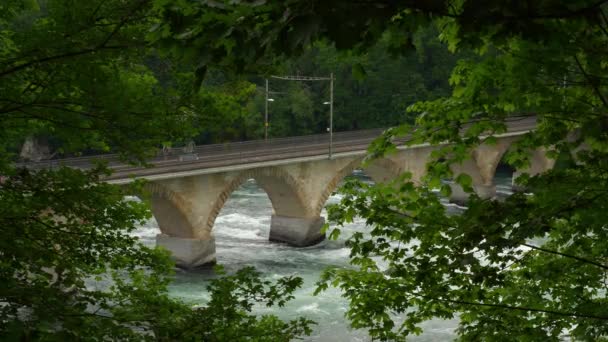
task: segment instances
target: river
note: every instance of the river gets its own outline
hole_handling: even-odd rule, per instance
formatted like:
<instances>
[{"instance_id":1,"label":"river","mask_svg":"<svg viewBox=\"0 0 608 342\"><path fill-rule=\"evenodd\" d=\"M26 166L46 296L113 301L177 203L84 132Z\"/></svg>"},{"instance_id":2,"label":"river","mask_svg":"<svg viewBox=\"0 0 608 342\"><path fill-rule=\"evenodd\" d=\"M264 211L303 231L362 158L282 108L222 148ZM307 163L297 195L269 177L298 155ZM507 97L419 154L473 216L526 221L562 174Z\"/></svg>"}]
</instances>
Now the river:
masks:
<instances>
[{"instance_id":1,"label":"river","mask_svg":"<svg viewBox=\"0 0 608 342\"><path fill-rule=\"evenodd\" d=\"M245 266L253 266L269 279L274 279L288 275L296 275L304 278L304 285L295 294L295 298L282 308L267 308L260 306L255 311L259 313L272 313L284 319L290 319L300 316L304 316L317 322L312 335L304 339L308 341L371 341L365 330L352 330L344 317L348 304L337 289L331 289L313 297L315 284L322 270L329 266L348 266L349 249L344 246L345 241L354 231L365 231L365 223L360 219L342 229L342 234L337 241L324 241L317 245L304 248L297 248L275 243L268 242L271 211L271 204L266 194L253 180L249 180L233 193L215 222L216 254L218 263L223 265L229 272ZM204 304L209 298L205 288L213 275L212 271L178 271L174 282L170 287L170 294L192 304ZM411 341L449 341L455 338L454 330L459 322L455 320L432 320L421 325L425 332L421 335L412 337ZM156 235L160 232L156 221L153 219L135 232L144 244L153 246ZM505 196L511 193L511 180L509 171L499 169L495 178L498 196ZM328 203L339 203L340 194L329 197ZM461 210L457 207L445 201L445 205L452 211ZM359 172L355 172L355 176L366 178ZM327 216L324 210L322 215Z\"/></svg>"}]
</instances>

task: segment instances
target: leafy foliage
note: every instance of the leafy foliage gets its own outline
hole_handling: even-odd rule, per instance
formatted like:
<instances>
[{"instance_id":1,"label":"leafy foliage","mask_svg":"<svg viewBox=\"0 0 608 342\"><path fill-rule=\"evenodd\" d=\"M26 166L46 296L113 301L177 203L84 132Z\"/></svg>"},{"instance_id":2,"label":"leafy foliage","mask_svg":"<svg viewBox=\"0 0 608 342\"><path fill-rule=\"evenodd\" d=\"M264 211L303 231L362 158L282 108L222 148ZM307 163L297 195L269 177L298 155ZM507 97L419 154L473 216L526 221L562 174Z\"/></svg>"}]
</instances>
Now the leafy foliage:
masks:
<instances>
[{"instance_id":1,"label":"leafy foliage","mask_svg":"<svg viewBox=\"0 0 608 342\"><path fill-rule=\"evenodd\" d=\"M461 60L452 75L451 81L455 88L451 97L414 105L409 110L426 113L417 120L418 125L408 144L452 142L438 150L428 168L429 173L421 188L409 182L389 187L346 187L347 199L332 209L332 215L340 225L355 215L364 216L371 228L370 237L354 236L351 240L351 261L358 269L328 271L324 279L342 288L351 302L349 316L355 326L369 328L371 334L385 340L398 338L420 332L417 323L434 317L447 318L458 316L461 322L458 332L463 340L559 340L565 335L576 340L602 339L607 335L605 241L607 216L603 198L606 194L606 157L605 112L602 57L597 50L607 39L604 29L608 23L602 17L604 8L597 8L593 15L586 10L570 10L568 18L551 18L560 14L541 7L534 14L543 20L526 19L524 14L512 19L529 30L517 27L506 28L499 22L484 22L483 15L467 5L453 14L460 18L443 18L444 38L453 46L472 46L478 49L481 59ZM503 202L471 197L464 212L458 216L449 216L429 188L441 186L440 179L456 176L462 185L470 185L470 178L452 174L449 165L467 159L473 149L483 143L492 143L478 137L481 133L499 134L506 130L503 119L532 116L538 117L538 129L516 143L506 158L517 168L528 166L530 151L541 146L548 148L553 159L560 155L566 162L541 176L520 178L527 188L526 193L516 193ZM481 27L471 27L458 19L472 14L480 16ZM388 140L410 130L397 129L389 132ZM406 314L404 321L396 326L394 312ZM509 12L506 4L497 12L489 11L495 16Z\"/></svg>"},{"instance_id":2,"label":"leafy foliage","mask_svg":"<svg viewBox=\"0 0 608 342\"><path fill-rule=\"evenodd\" d=\"M416 131L406 126L390 130L373 146L372 155L379 156L394 149L393 138L410 134L408 144L450 142L438 149L429 165L424 185L403 181L390 186L346 185L344 201L329 212L338 225L350 221L354 215L364 216L371 228L369 236L355 234L351 240L353 270L330 270L320 285L321 290L330 283L342 288L352 303L348 314L354 326L369 328L372 336L381 340L398 339L420 331L417 323L435 317L460 317L461 324L458 332L463 340L559 340L564 334L575 340L597 340L607 337L606 286L606 221L605 212L607 145L606 53L608 25L605 1L475 1L330 2L293 0L281 2L238 2L191 3L186 6L173 6L160 1L162 13L168 17L161 40L173 46L189 44L188 56L204 66L215 65L262 69L274 55L300 54L311 41L326 40L340 49L364 52L388 34L387 51L403 53L411 49L415 32L432 21L439 27L439 36L454 52L469 48L479 56L460 59L449 80L454 88L451 96L415 104L408 110L423 114L416 119ZM480 139L480 134L498 134L506 131L506 118L537 116L537 129L517 142L506 157L515 168L526 169L531 151L541 147L560 162L556 168L539 176L519 178L528 189L502 202L471 196L466 210L459 216L448 216L430 188L441 187L441 179L455 177L471 192L471 177L453 175L450 165L467 159L474 148L493 139ZM223 39L232 40L232 45L246 47L242 51L230 50L218 43ZM213 17L224 18L207 34L204 29ZM406 315L402 324L397 324L395 314ZM444 185L441 192L450 193Z\"/></svg>"},{"instance_id":3,"label":"leafy foliage","mask_svg":"<svg viewBox=\"0 0 608 342\"><path fill-rule=\"evenodd\" d=\"M223 91L199 89L205 76L214 70L267 72L283 57L304 54L312 42L354 52L351 70L357 77L372 73L361 54L378 46L394 55L406 55L416 44L421 27L437 24L440 39L453 51L473 50L478 56L462 55L450 79L452 95L411 105L409 115L419 112L414 133L408 125L392 129L373 146L373 157L395 150L394 138L410 134L408 144L450 142L434 153L424 184L414 184L405 177L391 186L371 186L347 183L343 204L330 210L330 217L340 225L360 215L370 224L370 235L356 234L350 239L352 270L329 270L319 285L319 291L332 284L341 288L352 303L348 315L355 327L368 328L373 338L398 340L420 332L419 322L435 317L460 317L459 333L462 340L557 340L566 335L577 340L598 340L608 336L606 304L606 203L608 167L606 61L608 23L604 1L413 1L394 2L308 1L122 1L80 2L8 0L0 4L0 150L2 231L16 240L2 242L2 300L1 323L7 338L66 339L84 336L99 339L154 338L179 339L179 332L204 320L206 329L230 338L262 339L261 329L273 328L270 336L282 341L307 332L308 321L282 322L267 317L251 318L248 299L261 297L273 303L289 297L298 282L292 278L270 285L249 269L211 286L215 298L207 308L195 311L166 297L166 256L138 245L125 234L148 213L139 205L122 201L121 189L97 183L104 169L87 173L65 169L34 174L15 170L11 163L21 139L32 134L59 138L66 153L116 149L133 160L142 160L161 143L193 137L201 123L216 123L224 108L234 114L233 123L250 117L234 107L251 96L251 87L243 83L232 96L220 96ZM449 165L465 160L476 146L493 141L478 136L505 132L505 118L537 116L538 128L516 143L506 157L516 168L526 168L531 150L541 147L560 160L559 166L543 175L519 178L528 189L501 202L471 195L466 210L459 216L448 216L432 190L451 176L471 192L472 177L453 174ZM303 88L297 88L293 112L315 110ZM167 71L148 67L154 58L173 61ZM314 115L305 126L323 125L322 115ZM105 280L108 291L89 287L91 283ZM198 106L211 108L211 117L202 117ZM176 65L193 65L193 74ZM85 246L73 234L84 234ZM217 315L231 315L228 322ZM401 323L395 314L406 315Z\"/></svg>"},{"instance_id":4,"label":"leafy foliage","mask_svg":"<svg viewBox=\"0 0 608 342\"><path fill-rule=\"evenodd\" d=\"M272 315L265 315L258 317L250 314L254 303L270 306L277 305L281 308L288 300L293 299L293 291L302 285L302 279L297 277L287 277L280 279L274 284L260 279L261 275L250 266L237 271L235 275L223 277L215 280L207 287L212 296L208 306L194 310L192 322L204 322L208 324L193 326L186 325L179 328L177 337L181 339L200 339L208 341L288 341L303 335L309 335L312 331L309 326L315 322L302 318L288 322L284 322ZM220 268L219 273L224 274Z\"/></svg>"},{"instance_id":5,"label":"leafy foliage","mask_svg":"<svg viewBox=\"0 0 608 342\"><path fill-rule=\"evenodd\" d=\"M450 54L445 46L437 40L435 28L431 26L419 31L414 35L416 50L401 56L392 56L387 52L391 38L388 33L364 55L357 55L350 52L339 51L333 46L326 43L317 43L296 59L289 60L278 67L276 74L325 75L334 74L334 130L339 131L386 127L406 122L413 123L416 114L404 112L408 106L418 101L431 100L450 94L448 80L450 72L459 56ZM324 132L328 124L329 107L323 103L329 100L329 82L288 82L270 78L271 97L275 100L269 104L272 137L289 136ZM261 93L254 109L261 114L264 110L264 100Z\"/></svg>"},{"instance_id":6,"label":"leafy foliage","mask_svg":"<svg viewBox=\"0 0 608 342\"><path fill-rule=\"evenodd\" d=\"M31 171L16 166L18 148L27 136L52 140L59 154L72 155L96 151L114 150L133 163L142 162L162 144L188 139L226 109L238 112L235 105L251 90L246 84L233 93L212 89L193 92L190 86L194 75L174 67L169 59L159 62L157 53L144 38L156 21L149 1L9 1L0 3L0 203L0 231L4 237L0 246L0 340L226 340L237 336L241 340L262 340L266 334L279 341L310 333L308 320L284 322L273 316L257 317L251 310L251 300L282 304L301 283L299 278L280 279L275 283L262 280L258 273L248 270L211 282L212 301L196 309L168 296L167 285L171 280L173 265L165 251L145 247L129 234L151 216L146 203L125 200L125 195L142 193L141 184L136 182L129 186L112 185L102 182L110 171L102 165L88 171L66 168Z\"/></svg>"}]
</instances>

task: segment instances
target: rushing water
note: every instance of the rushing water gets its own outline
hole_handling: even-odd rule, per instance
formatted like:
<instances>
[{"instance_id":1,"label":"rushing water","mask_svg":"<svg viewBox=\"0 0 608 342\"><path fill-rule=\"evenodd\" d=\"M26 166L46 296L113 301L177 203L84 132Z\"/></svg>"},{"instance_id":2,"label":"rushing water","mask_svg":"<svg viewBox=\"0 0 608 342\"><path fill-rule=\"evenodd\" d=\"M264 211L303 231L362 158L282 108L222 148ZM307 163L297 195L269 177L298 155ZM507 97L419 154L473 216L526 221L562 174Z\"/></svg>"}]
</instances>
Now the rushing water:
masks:
<instances>
[{"instance_id":1,"label":"rushing water","mask_svg":"<svg viewBox=\"0 0 608 342\"><path fill-rule=\"evenodd\" d=\"M363 330L355 330L348 327L348 322L344 317L348 304L337 289L331 289L313 297L315 284L322 270L329 266L348 266L349 249L343 245L345 241L354 231L365 231L365 223L360 219L342 229L342 236L336 241L324 241L317 245L304 248L297 248L275 243L268 242L271 212L271 204L266 194L253 180L249 180L233 193L215 222L216 254L218 263L222 264L229 272L245 266L253 266L270 280L289 275L296 275L304 278L304 285L295 294L295 299L291 301L282 309L258 307L256 313L273 313L284 319L290 319L300 316L304 316L317 322L312 335L305 340L312 341L370 341L369 335ZM212 271L178 271L176 278L170 289L171 294L193 304L204 303L210 298L205 288L208 282L213 276ZM411 337L412 341L449 341L455 337L453 332L457 325L457 319L452 320L432 320L421 325L425 332L420 336ZM154 245L155 237L159 230L155 220L151 220L148 224L140 228L136 233L145 244ZM511 175L504 170L499 170L495 179L498 194L503 196L511 192ZM337 203L340 199L339 194L329 198L328 203ZM456 206L451 205L450 210L459 210Z\"/></svg>"}]
</instances>

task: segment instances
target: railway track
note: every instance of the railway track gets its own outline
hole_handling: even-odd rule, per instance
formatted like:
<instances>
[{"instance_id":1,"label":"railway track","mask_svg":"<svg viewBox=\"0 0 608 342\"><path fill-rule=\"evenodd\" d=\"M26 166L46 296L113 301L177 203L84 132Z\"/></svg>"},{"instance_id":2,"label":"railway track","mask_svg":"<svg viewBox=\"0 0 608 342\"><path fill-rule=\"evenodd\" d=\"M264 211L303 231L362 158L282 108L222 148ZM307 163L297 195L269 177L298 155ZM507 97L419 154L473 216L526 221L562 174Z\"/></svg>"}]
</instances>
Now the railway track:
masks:
<instances>
[{"instance_id":1,"label":"railway track","mask_svg":"<svg viewBox=\"0 0 608 342\"><path fill-rule=\"evenodd\" d=\"M16 164L31 169L44 169L65 166L83 169L92 168L95 160L106 161L113 172L106 180L116 180L128 178L135 176L139 177L212 168L297 158L328 155L329 149L329 134L324 134L294 137L220 144L215 144L196 146L191 153L185 153L182 148L175 148L168 150L166 155L160 155L147 161L152 167L135 166L122 162L116 154L110 154L82 157L69 158ZM366 130L334 133L332 147L333 153L365 151L367 147L375 138L381 134L382 129ZM525 132L533 130L536 124L536 118L530 117L509 121L509 133Z\"/></svg>"},{"instance_id":2,"label":"railway track","mask_svg":"<svg viewBox=\"0 0 608 342\"><path fill-rule=\"evenodd\" d=\"M51 160L17 164L32 169L45 169L66 166L83 169L88 169L94 166L94 160L105 161L114 172L107 180L119 179L134 176L146 176L146 175L233 165L237 165L255 162L277 160L300 157L328 154L329 144L329 134L319 134L306 136L274 139L266 141L254 141L196 146L191 153L184 153L182 148L175 148L170 150L168 156L158 156L147 161L152 167L135 166L123 163L116 154L112 154ZM365 150L368 144L376 137L382 133L381 129L363 131L335 133L332 146L334 153ZM183 159L184 156L197 156L192 160Z\"/></svg>"}]
</instances>

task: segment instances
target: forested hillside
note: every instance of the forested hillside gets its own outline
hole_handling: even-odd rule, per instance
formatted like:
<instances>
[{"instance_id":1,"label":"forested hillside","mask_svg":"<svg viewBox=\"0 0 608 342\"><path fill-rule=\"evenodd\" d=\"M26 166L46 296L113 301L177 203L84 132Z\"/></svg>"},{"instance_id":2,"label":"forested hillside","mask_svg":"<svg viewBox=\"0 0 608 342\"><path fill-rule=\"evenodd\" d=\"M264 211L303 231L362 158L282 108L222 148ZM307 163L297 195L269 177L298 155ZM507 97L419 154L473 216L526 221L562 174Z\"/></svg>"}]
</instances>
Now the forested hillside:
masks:
<instances>
[{"instance_id":1,"label":"forested hillside","mask_svg":"<svg viewBox=\"0 0 608 342\"><path fill-rule=\"evenodd\" d=\"M431 26L418 30L412 41L416 48L405 54L391 53L389 34L364 54L355 54L337 50L331 43L319 42L309 48L300 56L278 61L273 70L272 75L328 76L334 72L334 131L340 131L388 127L403 123L412 123L416 113L406 113L407 107L419 101L433 100L450 94L451 89L448 82L450 73L459 58L473 54L464 52L452 53L448 51L447 46L439 41L436 27ZM274 101L269 103L269 137L280 137L324 133L329 124L329 106L322 104L329 100L329 81L288 81L270 78L271 74L250 76L229 76L219 71L211 70L202 86L233 94L249 85L247 96L240 98L243 109L236 106L228 113L219 113L223 121L202 127L204 133L195 140L202 143L247 140L263 138L263 129L265 92L265 78L269 79L270 98Z\"/></svg>"}]
</instances>

